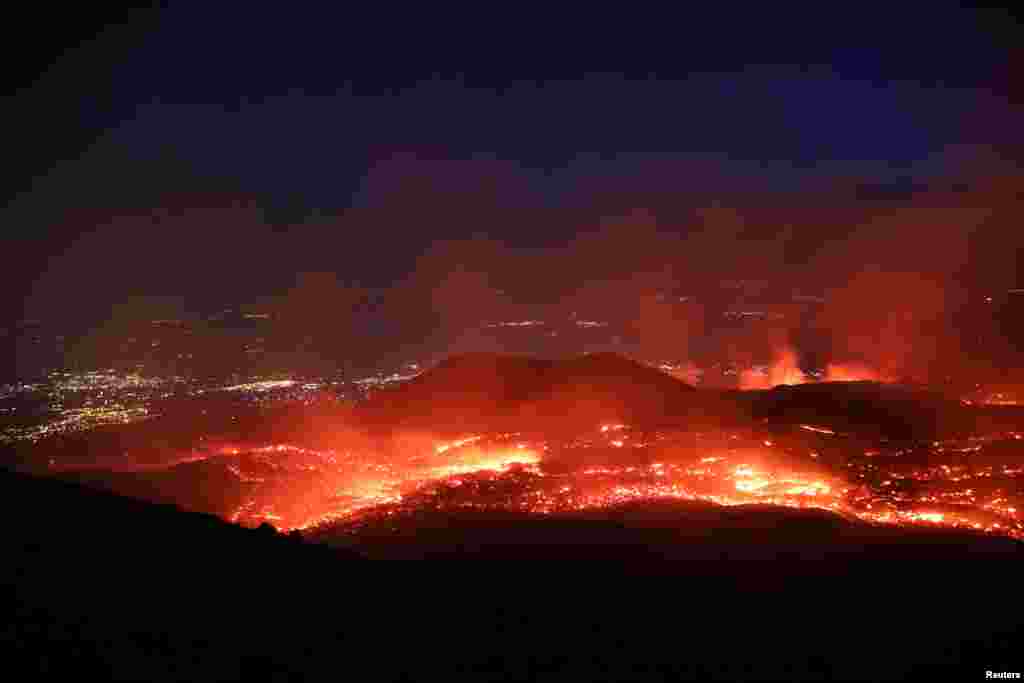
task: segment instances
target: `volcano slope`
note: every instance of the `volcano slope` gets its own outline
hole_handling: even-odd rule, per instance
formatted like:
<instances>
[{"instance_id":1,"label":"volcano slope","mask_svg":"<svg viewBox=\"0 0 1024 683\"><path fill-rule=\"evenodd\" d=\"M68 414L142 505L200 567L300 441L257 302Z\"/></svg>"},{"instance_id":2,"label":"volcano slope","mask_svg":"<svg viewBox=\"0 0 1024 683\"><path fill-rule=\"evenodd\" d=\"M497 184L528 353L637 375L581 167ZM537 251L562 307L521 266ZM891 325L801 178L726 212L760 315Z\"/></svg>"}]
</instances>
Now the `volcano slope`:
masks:
<instances>
[{"instance_id":1,"label":"volcano slope","mask_svg":"<svg viewBox=\"0 0 1024 683\"><path fill-rule=\"evenodd\" d=\"M443 425L455 431L538 431L552 433L569 433L586 429L602 422L624 422L637 425L664 423L711 426L719 424L728 417L736 417L734 403L719 400L717 394L699 391L657 370L612 353L591 354L555 360L512 355L478 353L455 356L399 387L379 392L362 407L360 415L367 425L401 428L436 428Z\"/></svg>"},{"instance_id":2,"label":"volcano slope","mask_svg":"<svg viewBox=\"0 0 1024 683\"><path fill-rule=\"evenodd\" d=\"M863 437L899 441L926 441L964 436L971 432L977 420L975 411L938 393L915 387L871 382L824 382L780 386L767 390L730 393L731 397L751 420L772 425L791 425L806 423L828 427L834 431L853 434Z\"/></svg>"},{"instance_id":3,"label":"volcano slope","mask_svg":"<svg viewBox=\"0 0 1024 683\"><path fill-rule=\"evenodd\" d=\"M478 353L454 356L405 384L379 391L357 411L365 425L381 428L449 429L462 432L535 431L564 434L589 429L595 424L620 422L638 426L670 426L681 429L702 430L737 427L815 424L865 438L895 441L925 441L962 436L979 431L1024 427L1024 410L967 406L942 394L919 387L871 382L827 382L777 386L769 390L736 391L698 390L658 370L610 352L558 359L542 359L526 356Z\"/></svg>"},{"instance_id":4,"label":"volcano slope","mask_svg":"<svg viewBox=\"0 0 1024 683\"><path fill-rule=\"evenodd\" d=\"M436 514L428 509L403 519L383 519L335 552L324 537L283 538L267 526L258 532L235 528L208 517L124 499L65 483L6 473L0 475L0 502L5 513L3 583L11 586L2 639L6 664L15 671L120 680L232 680L273 676L282 680L357 671L360 680L518 680L552 677L586 680L900 680L1018 670L1022 628L1018 580L1022 545L1011 539L950 531L868 527L820 511L651 501L548 518L506 512ZM694 390L650 369L609 355L551 362L476 356L459 358L363 406L362 420L384 428L453 423L485 432L537 422L539 430L571 431L606 421L670 423L686 427L717 421L803 420L828 413L767 409L814 392L803 388L730 398ZM351 560L358 557L493 558L488 570L450 566L439 576ZM585 563L539 563L533 571L510 559L571 559ZM822 399L807 399L811 411Z\"/></svg>"}]
</instances>

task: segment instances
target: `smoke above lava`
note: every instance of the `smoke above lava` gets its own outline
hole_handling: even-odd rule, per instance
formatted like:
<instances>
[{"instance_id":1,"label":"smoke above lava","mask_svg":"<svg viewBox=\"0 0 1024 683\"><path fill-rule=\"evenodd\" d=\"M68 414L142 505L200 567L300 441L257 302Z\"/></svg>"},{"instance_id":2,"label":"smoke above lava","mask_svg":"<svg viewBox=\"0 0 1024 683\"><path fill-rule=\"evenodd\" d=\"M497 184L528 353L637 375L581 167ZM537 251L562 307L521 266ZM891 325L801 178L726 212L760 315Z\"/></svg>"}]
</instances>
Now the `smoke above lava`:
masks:
<instances>
[{"instance_id":1,"label":"smoke above lava","mask_svg":"<svg viewBox=\"0 0 1024 683\"><path fill-rule=\"evenodd\" d=\"M994 150L980 146L947 150L913 191L877 198L858 189L875 179L853 175L808 176L787 191L752 182L727 186L720 161L693 159L675 164L654 159L629 166L635 177L616 191L606 179L563 173L562 203L546 201L521 164L493 159L438 160L408 155L378 164L366 177L358 207L276 232L250 198L202 196L204 208L176 213L175 206L197 198L162 194L146 214L161 230L139 231L139 215L110 217L99 210L69 212L60 219L80 234L35 277L25 312L36 318L67 300L67 277L82 285L81 299L109 301L122 284L95 277L110 252L160 250L165 258L134 261L108 270L137 276L132 297L177 296L182 317L197 309L194 298L153 283L158 275L188 265L191 279L225 286L228 298L268 303L294 334L278 346L299 349L314 362L366 357L385 362L410 355L439 359L453 352L518 350L486 327L493 321L619 317L628 350L647 357L691 361L718 355L772 366L767 378L746 377L747 386L794 380L793 365L802 363L808 349L793 340L796 328L807 325L829 339L821 354L835 377L911 378L940 373L950 367L983 368L986 354L961 343L971 332L960 317L978 303L977 292L1003 292L1019 285L1017 255L1024 244L1017 226L1021 177ZM755 298L759 281L778 293L778 308L794 290L820 295L826 301L811 321L784 311L785 320L723 332L711 329L709 313L737 302L719 293L725 283L741 281ZM258 245L258 259L241 265L232 256L240 243ZM431 239L402 248L406 235L429 221ZM371 312L388 323L369 334L355 312ZM183 251L183 234L203 243L199 258ZM696 181L703 176L720 179L720 191ZM354 258L380 273L375 278L353 265ZM998 338L986 342L985 352L1000 344Z\"/></svg>"},{"instance_id":2,"label":"smoke above lava","mask_svg":"<svg viewBox=\"0 0 1024 683\"><path fill-rule=\"evenodd\" d=\"M607 212L597 199L586 211L534 210L529 220L552 224L552 235L573 233L561 246L528 247L488 237L483 231L473 240L438 241L418 259L412 275L396 286L392 299L434 343L436 359L453 352L514 350L485 327L488 321L596 318L613 311L621 315L628 349L646 357L690 360L719 352L738 365L768 365L766 372L748 371L739 382L744 387L802 382L805 349L793 339L798 328L810 328L829 341L821 353L825 378L838 381L918 379L978 363L959 342L966 331L959 317L977 303L974 282L1006 287L1014 284L1017 264L1007 257L1006 240L1017 238L1009 230L1017 181L994 165L986 176L976 162L906 196L883 200L862 199L842 188L860 186L857 178L820 187L808 196L753 194L708 204L683 192L674 201L664 194L616 196L613 203L631 202L636 208ZM824 302L809 319L797 304L784 311L785 295L773 304L783 319L721 332L708 328L708 307L729 304L708 291L733 281L744 281L747 294L760 296L751 284L761 281L777 293L800 290L820 294ZM487 214L487 201L473 201L474 210Z\"/></svg>"}]
</instances>

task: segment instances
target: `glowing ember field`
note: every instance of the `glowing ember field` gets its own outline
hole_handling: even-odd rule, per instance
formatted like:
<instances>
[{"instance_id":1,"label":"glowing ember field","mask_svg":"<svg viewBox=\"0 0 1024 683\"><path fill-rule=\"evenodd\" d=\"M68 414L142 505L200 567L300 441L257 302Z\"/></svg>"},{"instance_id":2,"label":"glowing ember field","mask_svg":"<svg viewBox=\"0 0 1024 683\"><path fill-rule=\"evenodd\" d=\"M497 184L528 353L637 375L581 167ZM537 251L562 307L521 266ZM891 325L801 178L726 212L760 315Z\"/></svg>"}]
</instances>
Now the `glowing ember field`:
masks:
<instances>
[{"instance_id":1,"label":"glowing ember field","mask_svg":"<svg viewBox=\"0 0 1024 683\"><path fill-rule=\"evenodd\" d=\"M873 523L969 529L1024 539L1024 471L1022 434L1001 434L959 442L937 442L916 449L888 450L878 447L858 450L828 429L807 424L777 439L751 433L709 434L634 431L624 425L604 425L569 442L546 442L515 434L474 435L446 442L417 436L377 449L366 447L344 451L312 450L284 444L258 447L224 446L205 457L222 462L246 487L247 495L230 520L250 527L268 521L281 530L322 531L329 528L355 534L368 525L426 511L490 510L542 515L567 514L650 500L702 501L724 505L764 504L830 510L844 517Z\"/></svg>"}]
</instances>

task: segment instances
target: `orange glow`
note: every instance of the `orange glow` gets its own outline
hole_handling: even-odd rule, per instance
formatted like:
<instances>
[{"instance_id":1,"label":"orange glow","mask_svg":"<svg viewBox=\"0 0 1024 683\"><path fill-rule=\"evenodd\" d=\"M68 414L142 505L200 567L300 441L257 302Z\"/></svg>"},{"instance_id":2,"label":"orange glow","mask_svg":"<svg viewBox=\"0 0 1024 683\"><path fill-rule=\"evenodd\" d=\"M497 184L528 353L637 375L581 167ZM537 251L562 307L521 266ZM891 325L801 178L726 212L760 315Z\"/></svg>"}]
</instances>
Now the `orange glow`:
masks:
<instances>
[{"instance_id":1,"label":"orange glow","mask_svg":"<svg viewBox=\"0 0 1024 683\"><path fill-rule=\"evenodd\" d=\"M758 389L768 389L781 385L796 385L808 382L808 378L799 367L796 351L789 347L784 347L776 352L775 357L766 374L760 374L752 370L745 370L740 373L740 388L745 390Z\"/></svg>"},{"instance_id":2,"label":"orange glow","mask_svg":"<svg viewBox=\"0 0 1024 683\"><path fill-rule=\"evenodd\" d=\"M669 432L649 434L644 439L658 444L654 462L644 463L645 446L626 425L605 425L609 427L569 443L555 443L514 434L475 435L442 441L423 435L403 435L389 442L394 448L378 448L368 442L350 450L317 450L285 443L255 446L227 445L211 451L250 490L242 504L227 518L250 527L269 520L281 530L359 525L382 514L390 518L423 508L494 509L543 514L589 510L660 498L708 502L727 506L753 503L826 510L875 525L935 525L976 530L1024 539L1024 519L1012 483L1024 470L1013 463L998 465L980 462L969 468L955 460L924 465L876 456L852 469L852 460L836 471L818 463L814 451L795 454L771 448L776 442L749 434L725 433L710 435L711 443L730 445L696 452L664 445L684 436ZM1010 432L970 441L937 442L930 447L935 457L973 457L988 439L1016 443L1020 433ZM546 468L549 458L571 458L551 471ZM800 424L803 430L830 435L831 430ZM601 446L619 449L613 459ZM627 439L637 448L624 449ZM882 456L877 447L866 452ZM591 452L600 460L587 462Z\"/></svg>"},{"instance_id":3,"label":"orange glow","mask_svg":"<svg viewBox=\"0 0 1024 683\"><path fill-rule=\"evenodd\" d=\"M1012 391L1003 391L991 392L980 398L977 402L983 405L996 406L1017 406L1022 404L1019 398L1020 393L1017 389Z\"/></svg>"},{"instance_id":4,"label":"orange glow","mask_svg":"<svg viewBox=\"0 0 1024 683\"><path fill-rule=\"evenodd\" d=\"M833 430L821 427L817 427L809 425L800 425L800 428L811 432L820 433L830 435L835 435L835 432Z\"/></svg>"},{"instance_id":5,"label":"orange glow","mask_svg":"<svg viewBox=\"0 0 1024 683\"><path fill-rule=\"evenodd\" d=\"M764 373L749 368L740 372L739 387L745 390L770 389L776 386L805 384L815 380L806 375L799 367L796 351L789 347L783 347L775 352L774 360ZM880 372L864 364L852 362L846 363L831 363L827 365L823 380L829 382L844 382L863 381L884 382L890 380Z\"/></svg>"},{"instance_id":6,"label":"orange glow","mask_svg":"<svg viewBox=\"0 0 1024 683\"><path fill-rule=\"evenodd\" d=\"M540 462L540 457L536 452L523 448L518 449L490 452L480 449L470 449L452 462L429 469L429 476L433 478L442 478L457 474L485 471L499 471L504 470L515 464L526 465L536 464Z\"/></svg>"},{"instance_id":7,"label":"orange glow","mask_svg":"<svg viewBox=\"0 0 1024 683\"><path fill-rule=\"evenodd\" d=\"M815 496L819 494L827 494L831 492L831 486L822 481L815 480L806 475L790 474L780 477L759 472L748 465L741 465L735 469L735 490L744 493L758 493L770 490L773 493L794 496Z\"/></svg>"},{"instance_id":8,"label":"orange glow","mask_svg":"<svg viewBox=\"0 0 1024 683\"><path fill-rule=\"evenodd\" d=\"M944 521L946 515L939 513L932 513L923 512L919 513L908 513L904 515L904 518L911 521L923 521L935 523L940 523Z\"/></svg>"},{"instance_id":9,"label":"orange glow","mask_svg":"<svg viewBox=\"0 0 1024 683\"><path fill-rule=\"evenodd\" d=\"M435 449L436 453L441 454L446 452L451 449L460 447L478 441L483 437L479 436L473 436L462 439L440 444Z\"/></svg>"},{"instance_id":10,"label":"orange glow","mask_svg":"<svg viewBox=\"0 0 1024 683\"><path fill-rule=\"evenodd\" d=\"M853 363L829 363L826 369L825 381L832 382L870 381L877 382L885 381L880 373L863 364Z\"/></svg>"},{"instance_id":11,"label":"orange glow","mask_svg":"<svg viewBox=\"0 0 1024 683\"><path fill-rule=\"evenodd\" d=\"M627 425L619 424L606 424L601 427L600 430L603 433L607 433L610 431L619 431L624 429Z\"/></svg>"}]
</instances>

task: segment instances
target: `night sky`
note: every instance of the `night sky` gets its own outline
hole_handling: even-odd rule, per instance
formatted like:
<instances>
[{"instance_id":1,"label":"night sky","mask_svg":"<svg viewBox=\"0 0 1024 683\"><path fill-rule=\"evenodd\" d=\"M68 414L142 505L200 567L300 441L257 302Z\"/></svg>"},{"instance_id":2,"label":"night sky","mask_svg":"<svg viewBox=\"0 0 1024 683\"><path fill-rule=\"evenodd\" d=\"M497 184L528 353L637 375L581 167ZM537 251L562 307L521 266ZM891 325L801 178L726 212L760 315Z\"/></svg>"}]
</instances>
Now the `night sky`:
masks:
<instances>
[{"instance_id":1,"label":"night sky","mask_svg":"<svg viewBox=\"0 0 1024 683\"><path fill-rule=\"evenodd\" d=\"M918 6L735 4L710 12L671 14L621 7L610 13L480 7L476 14L396 7L376 14L344 6L173 3L173 7L82 16L61 33L53 16L31 18L8 30L39 38L9 56L20 66L18 86L5 101L5 175L3 308L7 324L25 318L103 318L124 298L177 298L193 309L254 301L288 292L302 272L329 272L353 287L389 288L423 266L421 255L440 242L476 238L527 255L574 248L579 232L599 228L608 217L650 211L661 229L687 240L696 210L725 206L741 212L757 235L734 231L701 253L703 271L733 269L730 240L769 240L785 228L788 243L775 262L781 275L850 231L852 212L887 202L939 210L948 203L986 206L992 195L1014 207L1020 145L1019 99L1009 76L1019 62L1017 21L1006 12L964 10L941 2ZM997 230L979 250L1000 248L1006 258L999 283L1015 284L1018 238Z\"/></svg>"}]
</instances>

